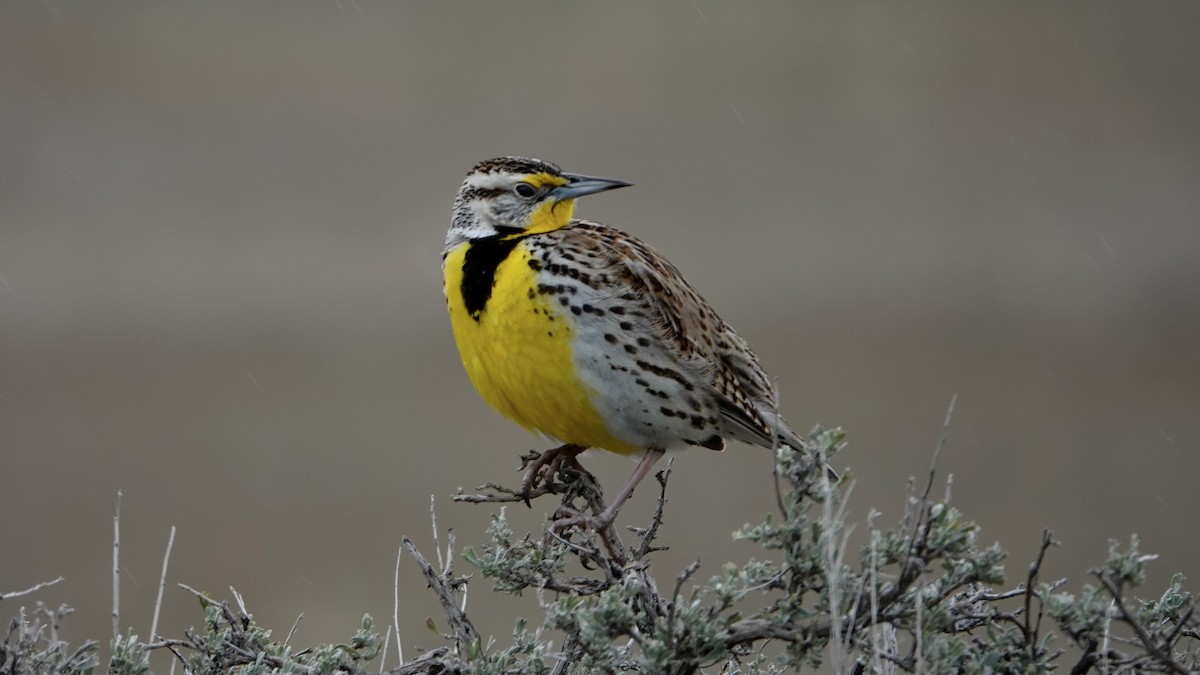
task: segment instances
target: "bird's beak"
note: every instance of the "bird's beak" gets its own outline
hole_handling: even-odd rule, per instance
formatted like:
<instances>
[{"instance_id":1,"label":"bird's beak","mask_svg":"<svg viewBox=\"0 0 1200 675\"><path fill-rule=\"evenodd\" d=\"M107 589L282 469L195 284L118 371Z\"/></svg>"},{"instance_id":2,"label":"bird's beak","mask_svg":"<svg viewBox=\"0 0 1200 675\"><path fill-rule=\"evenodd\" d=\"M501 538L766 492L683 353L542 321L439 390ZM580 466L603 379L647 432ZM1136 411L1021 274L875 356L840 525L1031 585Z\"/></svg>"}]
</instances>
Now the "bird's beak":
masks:
<instances>
[{"instance_id":1,"label":"bird's beak","mask_svg":"<svg viewBox=\"0 0 1200 675\"><path fill-rule=\"evenodd\" d=\"M572 199L582 196L629 186L633 184L620 180L567 173L561 175L569 181L566 185L554 188L551 193L558 200Z\"/></svg>"}]
</instances>

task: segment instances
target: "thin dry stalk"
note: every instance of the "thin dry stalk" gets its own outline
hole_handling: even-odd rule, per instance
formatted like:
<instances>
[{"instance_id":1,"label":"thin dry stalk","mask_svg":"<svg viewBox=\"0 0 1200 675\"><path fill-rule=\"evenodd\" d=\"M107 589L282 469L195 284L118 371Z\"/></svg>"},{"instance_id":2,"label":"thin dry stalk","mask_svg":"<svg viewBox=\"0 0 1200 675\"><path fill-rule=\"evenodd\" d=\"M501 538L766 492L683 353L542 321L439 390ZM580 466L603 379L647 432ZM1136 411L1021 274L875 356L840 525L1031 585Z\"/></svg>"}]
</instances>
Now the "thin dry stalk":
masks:
<instances>
[{"instance_id":1,"label":"thin dry stalk","mask_svg":"<svg viewBox=\"0 0 1200 675\"><path fill-rule=\"evenodd\" d=\"M112 581L112 618L113 636L114 642L120 635L120 613L119 609L120 589L120 574L119 559L120 537L120 516L122 497L122 492L118 489L113 524L114 535L113 542Z\"/></svg>"},{"instance_id":2,"label":"thin dry stalk","mask_svg":"<svg viewBox=\"0 0 1200 675\"><path fill-rule=\"evenodd\" d=\"M160 580L149 636L149 640L154 641L158 636L157 630L162 602L163 594L170 556L176 532L176 527L172 525L170 532L162 565Z\"/></svg>"},{"instance_id":3,"label":"thin dry stalk","mask_svg":"<svg viewBox=\"0 0 1200 675\"><path fill-rule=\"evenodd\" d=\"M33 593L43 588L54 585L63 581L65 577L61 576L49 581L41 582L31 587L24 590L6 593L0 593L0 601L23 596Z\"/></svg>"}]
</instances>

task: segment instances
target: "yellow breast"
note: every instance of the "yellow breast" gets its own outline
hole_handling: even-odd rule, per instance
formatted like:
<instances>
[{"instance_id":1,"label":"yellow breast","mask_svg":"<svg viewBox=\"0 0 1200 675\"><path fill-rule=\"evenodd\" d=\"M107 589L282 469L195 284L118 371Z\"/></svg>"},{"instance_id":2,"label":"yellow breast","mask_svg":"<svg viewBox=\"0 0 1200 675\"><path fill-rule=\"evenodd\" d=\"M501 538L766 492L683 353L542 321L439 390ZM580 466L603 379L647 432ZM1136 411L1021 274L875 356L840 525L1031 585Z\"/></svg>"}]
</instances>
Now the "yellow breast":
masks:
<instances>
[{"instance_id":1,"label":"yellow breast","mask_svg":"<svg viewBox=\"0 0 1200 675\"><path fill-rule=\"evenodd\" d=\"M444 263L444 283L454 335L468 377L484 399L500 413L532 431L539 432L563 442L627 454L643 451L614 437L591 403L591 393L577 377L572 347L573 333L571 321L536 292L536 272L530 266L531 252L523 241L497 266L492 291L483 309L473 316L468 312L462 294L463 268L470 243L464 243L448 253Z\"/></svg>"}]
</instances>

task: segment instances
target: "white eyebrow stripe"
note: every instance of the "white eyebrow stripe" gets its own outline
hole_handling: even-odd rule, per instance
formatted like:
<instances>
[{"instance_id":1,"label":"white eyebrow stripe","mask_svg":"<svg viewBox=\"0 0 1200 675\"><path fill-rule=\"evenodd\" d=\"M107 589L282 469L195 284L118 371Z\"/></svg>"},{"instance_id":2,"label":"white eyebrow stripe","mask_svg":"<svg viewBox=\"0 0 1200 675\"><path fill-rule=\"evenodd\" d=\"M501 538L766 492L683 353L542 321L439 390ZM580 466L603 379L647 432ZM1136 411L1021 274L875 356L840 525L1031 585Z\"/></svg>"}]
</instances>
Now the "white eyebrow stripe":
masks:
<instances>
[{"instance_id":1,"label":"white eyebrow stripe","mask_svg":"<svg viewBox=\"0 0 1200 675\"><path fill-rule=\"evenodd\" d=\"M514 176L510 174L490 173L476 173L469 176L466 180L466 186L487 190L491 190L507 188L512 183Z\"/></svg>"}]
</instances>

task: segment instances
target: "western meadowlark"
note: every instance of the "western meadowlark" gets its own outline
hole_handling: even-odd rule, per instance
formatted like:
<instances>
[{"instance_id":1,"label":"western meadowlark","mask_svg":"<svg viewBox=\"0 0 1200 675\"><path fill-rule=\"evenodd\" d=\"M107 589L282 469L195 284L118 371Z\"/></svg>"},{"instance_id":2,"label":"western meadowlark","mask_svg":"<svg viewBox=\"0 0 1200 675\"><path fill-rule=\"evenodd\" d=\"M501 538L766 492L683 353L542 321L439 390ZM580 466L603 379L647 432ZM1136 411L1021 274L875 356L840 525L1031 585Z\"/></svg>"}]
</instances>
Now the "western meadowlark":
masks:
<instances>
[{"instance_id":1,"label":"western meadowlark","mask_svg":"<svg viewBox=\"0 0 1200 675\"><path fill-rule=\"evenodd\" d=\"M503 157L480 162L470 171L457 194L443 253L444 290L457 346L469 378L485 400L507 418L565 444L540 459L525 477L526 495L544 464L569 460L587 447L643 457L622 490L592 525L605 527L665 450L692 445L722 451L726 437L769 448L779 442L800 450L804 443L778 414L774 386L748 345L704 300L665 257L637 238L618 229L572 217L576 198L630 185L622 181L563 172L553 163L521 157Z\"/></svg>"}]
</instances>

